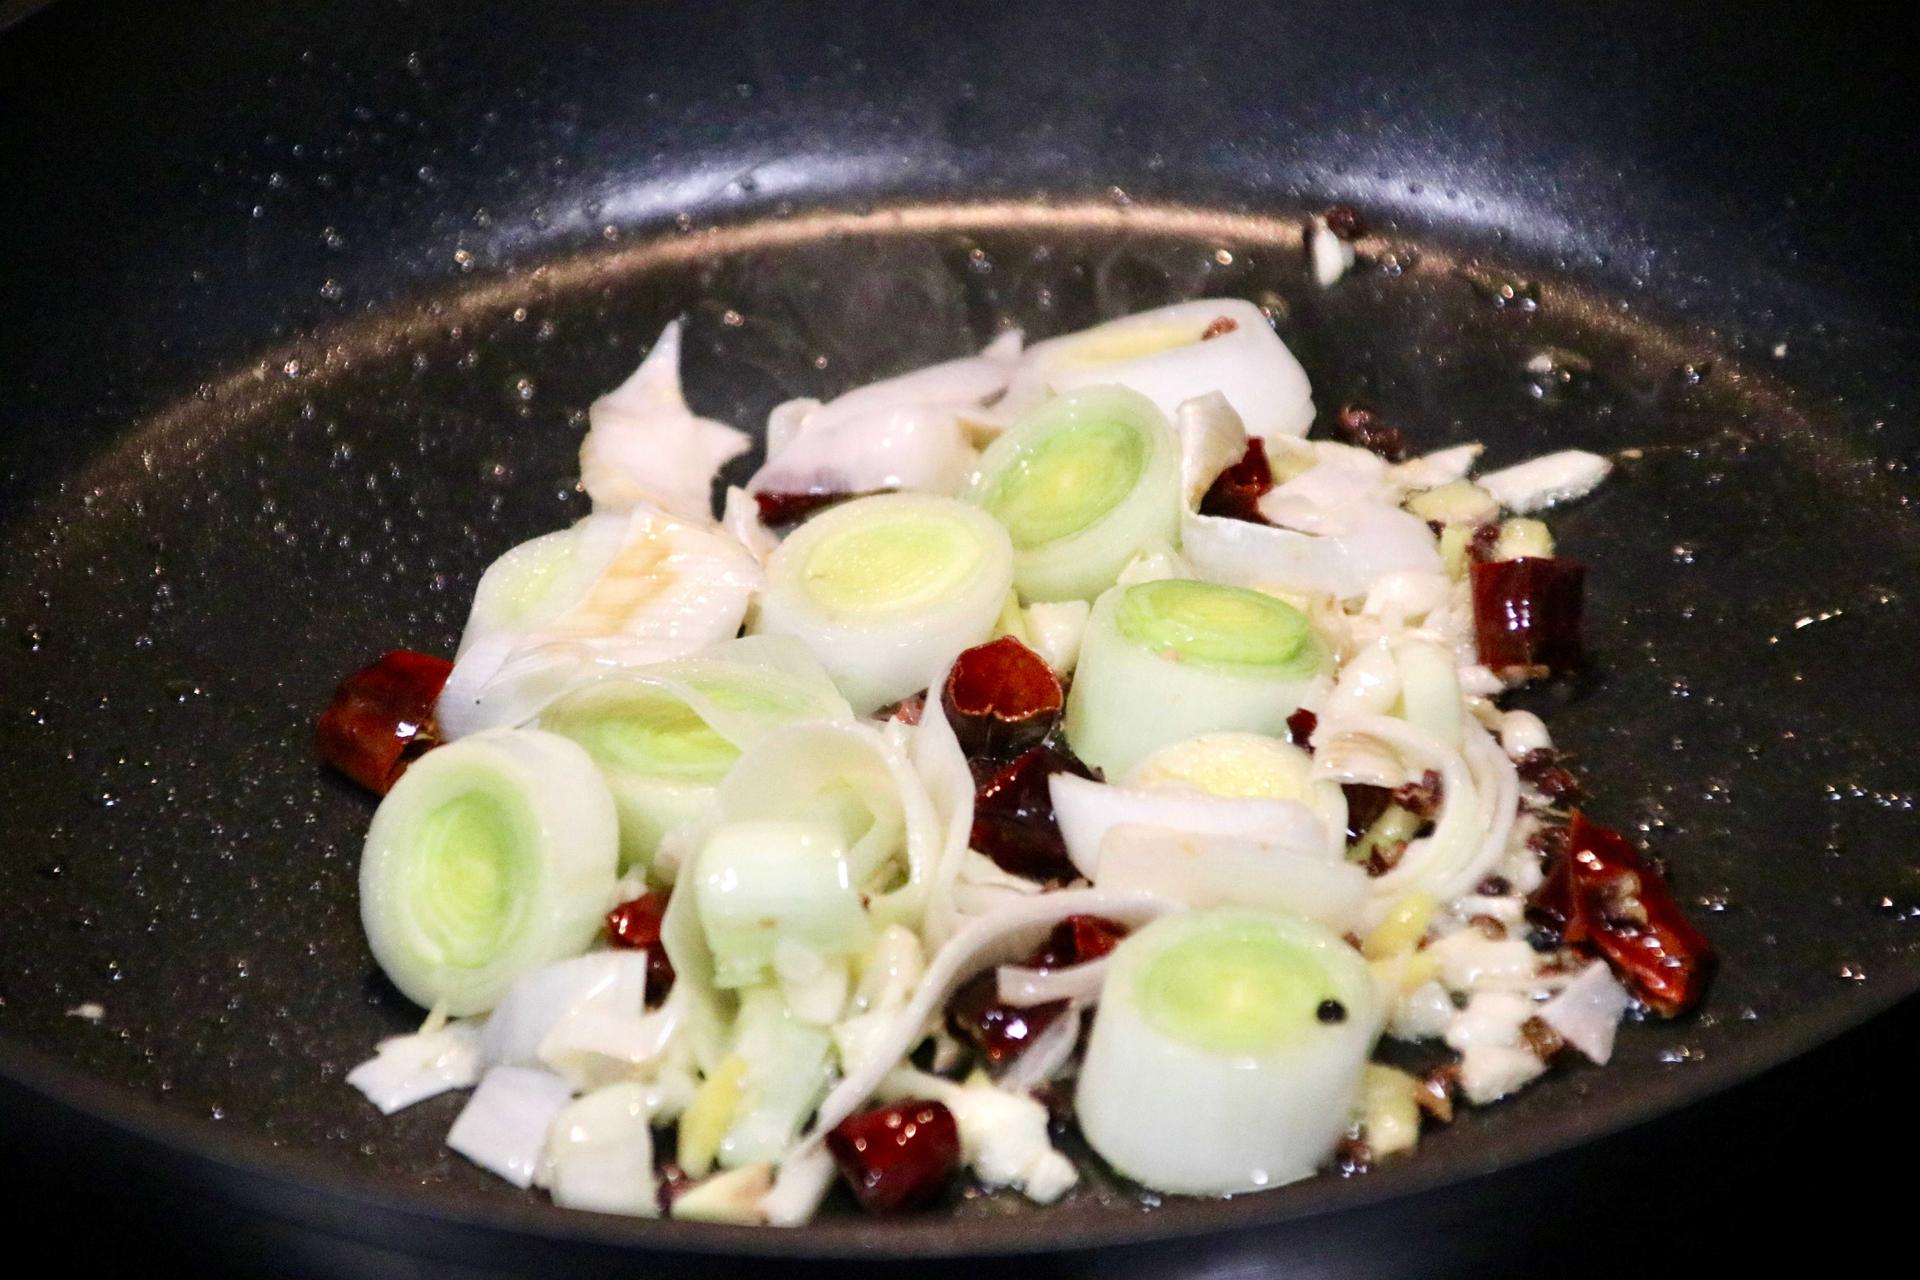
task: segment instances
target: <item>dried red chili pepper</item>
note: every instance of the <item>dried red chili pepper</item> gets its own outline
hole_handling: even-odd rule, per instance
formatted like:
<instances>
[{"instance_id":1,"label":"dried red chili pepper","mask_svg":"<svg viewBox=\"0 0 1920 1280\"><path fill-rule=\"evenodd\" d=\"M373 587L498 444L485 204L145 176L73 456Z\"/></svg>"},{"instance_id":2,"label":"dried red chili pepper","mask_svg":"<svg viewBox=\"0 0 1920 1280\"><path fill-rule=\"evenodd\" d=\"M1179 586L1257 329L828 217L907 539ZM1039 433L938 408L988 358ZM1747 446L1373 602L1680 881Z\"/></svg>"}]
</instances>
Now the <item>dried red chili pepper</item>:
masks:
<instances>
[{"instance_id":1,"label":"dried red chili pepper","mask_svg":"<svg viewBox=\"0 0 1920 1280\"><path fill-rule=\"evenodd\" d=\"M1657 1014L1670 1018L1691 1008L1703 994L1716 960L1709 940L1683 915L1668 885L1640 851L1618 833L1589 821L1576 809L1567 830L1566 853L1554 859L1545 881L1529 899L1529 916L1556 929L1565 943L1602 957L1636 996Z\"/></svg>"},{"instance_id":2,"label":"dried red chili pepper","mask_svg":"<svg viewBox=\"0 0 1920 1280\"><path fill-rule=\"evenodd\" d=\"M1010 873L1045 882L1066 882L1079 874L1068 857L1055 815L1047 778L1058 772L1096 780L1096 775L1066 749L1043 743L1034 747L988 777L977 790L970 845Z\"/></svg>"},{"instance_id":3,"label":"dried red chili pepper","mask_svg":"<svg viewBox=\"0 0 1920 1280\"><path fill-rule=\"evenodd\" d=\"M974 1046L991 1070L997 1071L1012 1062L1069 1007L1065 1000L1024 1007L1005 1004L999 1000L996 971L989 968L962 985L949 1001L946 1022L951 1033ZM1105 917L1075 914L1053 927L1045 941L1024 961L1028 968L1061 969L1098 959L1110 953L1128 933L1126 926Z\"/></svg>"},{"instance_id":4,"label":"dried red chili pepper","mask_svg":"<svg viewBox=\"0 0 1920 1280\"><path fill-rule=\"evenodd\" d=\"M1342 442L1371 452L1390 462L1399 462L1405 459L1405 436L1399 429L1388 424L1371 408L1358 404L1350 404L1338 410L1333 423L1333 433Z\"/></svg>"},{"instance_id":5,"label":"dried red chili pepper","mask_svg":"<svg viewBox=\"0 0 1920 1280\"><path fill-rule=\"evenodd\" d=\"M650 1006L663 1000L673 987L676 974L661 939L661 928L669 897L666 893L651 892L613 908L606 917L606 926L610 940L615 947L645 951L647 955L647 1001Z\"/></svg>"},{"instance_id":6,"label":"dried red chili pepper","mask_svg":"<svg viewBox=\"0 0 1920 1280\"><path fill-rule=\"evenodd\" d=\"M1581 624L1585 566L1566 558L1523 557L1517 559L1476 564L1471 569L1477 651L1481 662L1498 673L1517 668L1530 673L1538 669L1561 671L1579 666L1582 657Z\"/></svg>"},{"instance_id":7,"label":"dried red chili pepper","mask_svg":"<svg viewBox=\"0 0 1920 1280\"><path fill-rule=\"evenodd\" d=\"M948 1000L946 1024L951 1034L974 1047L990 1071L999 1072L1021 1054L1070 1007L1065 1000L1026 1006L1008 1005L999 999L996 971L988 968L961 985Z\"/></svg>"},{"instance_id":8,"label":"dried red chili pepper","mask_svg":"<svg viewBox=\"0 0 1920 1280\"><path fill-rule=\"evenodd\" d=\"M887 490L868 491L782 491L758 492L753 495L761 522L770 528L783 528L798 524L827 507Z\"/></svg>"},{"instance_id":9,"label":"dried red chili pepper","mask_svg":"<svg viewBox=\"0 0 1920 1280\"><path fill-rule=\"evenodd\" d=\"M957 1124L949 1109L937 1101L911 1100L851 1116L826 1134L825 1144L863 1209L875 1213L887 1213L925 1206L938 1197L960 1165L961 1148Z\"/></svg>"},{"instance_id":10,"label":"dried red chili pepper","mask_svg":"<svg viewBox=\"0 0 1920 1280\"><path fill-rule=\"evenodd\" d=\"M1198 509L1200 514L1241 520L1258 524L1271 524L1257 507L1259 499L1274 488L1274 483L1263 439L1251 436L1241 459L1221 472L1214 480L1202 498Z\"/></svg>"},{"instance_id":11,"label":"dried red chili pepper","mask_svg":"<svg viewBox=\"0 0 1920 1280\"><path fill-rule=\"evenodd\" d=\"M1008 761L1038 744L1055 728L1064 704L1064 689L1056 674L1039 654L1012 636L1005 636L963 651L955 661L942 688L942 706L964 754L971 760Z\"/></svg>"},{"instance_id":12,"label":"dried red chili pepper","mask_svg":"<svg viewBox=\"0 0 1920 1280\"><path fill-rule=\"evenodd\" d=\"M396 649L342 681L316 724L315 744L320 758L372 792L384 796L412 761L439 742L439 733L433 710L453 665L438 656Z\"/></svg>"},{"instance_id":13,"label":"dried red chili pepper","mask_svg":"<svg viewBox=\"0 0 1920 1280\"><path fill-rule=\"evenodd\" d=\"M1082 914L1068 917L1052 929L1047 940L1027 961L1028 967L1052 969L1069 967L1101 958L1110 953L1129 932L1125 925L1104 917Z\"/></svg>"}]
</instances>

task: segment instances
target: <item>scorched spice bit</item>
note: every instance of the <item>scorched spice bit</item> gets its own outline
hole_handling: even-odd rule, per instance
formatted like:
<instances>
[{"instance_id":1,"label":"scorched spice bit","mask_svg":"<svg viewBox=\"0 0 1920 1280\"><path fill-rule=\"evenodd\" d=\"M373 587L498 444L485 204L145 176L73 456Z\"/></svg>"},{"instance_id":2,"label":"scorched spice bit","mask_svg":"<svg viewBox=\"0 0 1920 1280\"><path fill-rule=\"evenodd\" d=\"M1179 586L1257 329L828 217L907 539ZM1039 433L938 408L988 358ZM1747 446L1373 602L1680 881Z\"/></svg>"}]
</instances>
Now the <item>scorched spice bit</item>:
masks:
<instances>
[{"instance_id":1,"label":"scorched spice bit","mask_svg":"<svg viewBox=\"0 0 1920 1280\"><path fill-rule=\"evenodd\" d=\"M1055 728L1064 704L1064 690L1058 677L1040 655L1011 635L963 651L955 661L942 688L942 706L964 754L971 760L1008 761L1040 743Z\"/></svg>"},{"instance_id":2,"label":"scorched spice bit","mask_svg":"<svg viewBox=\"0 0 1920 1280\"><path fill-rule=\"evenodd\" d=\"M1286 723L1291 744L1311 752L1311 738L1318 725L1318 718L1316 713L1301 707L1287 717Z\"/></svg>"},{"instance_id":3,"label":"scorched spice bit","mask_svg":"<svg viewBox=\"0 0 1920 1280\"><path fill-rule=\"evenodd\" d=\"M1582 660L1581 623L1585 566L1567 558L1525 557L1475 565L1471 569L1477 654L1484 665L1501 674L1563 671L1579 666Z\"/></svg>"},{"instance_id":4,"label":"scorched spice bit","mask_svg":"<svg viewBox=\"0 0 1920 1280\"><path fill-rule=\"evenodd\" d=\"M1045 743L1031 749L989 777L977 790L971 845L1009 873L1045 882L1062 883L1077 877L1057 824L1048 779L1054 773L1067 773L1097 781L1095 773L1066 750Z\"/></svg>"},{"instance_id":5,"label":"scorched spice bit","mask_svg":"<svg viewBox=\"0 0 1920 1280\"><path fill-rule=\"evenodd\" d=\"M1240 520L1258 524L1271 524L1258 508L1259 499L1274 488L1274 483L1263 439L1251 436L1241 459L1221 472L1214 480L1202 498L1198 508L1199 514Z\"/></svg>"},{"instance_id":6,"label":"scorched spice bit","mask_svg":"<svg viewBox=\"0 0 1920 1280\"><path fill-rule=\"evenodd\" d=\"M960 1165L961 1147L957 1124L948 1107L936 1101L910 1100L851 1116L826 1134L825 1143L855 1197L867 1212L888 1213L922 1207L937 1199Z\"/></svg>"},{"instance_id":7,"label":"scorched spice bit","mask_svg":"<svg viewBox=\"0 0 1920 1280\"><path fill-rule=\"evenodd\" d=\"M1402 431L1384 422L1375 411L1365 405L1349 404L1338 411L1333 424L1334 435L1344 443L1367 450L1390 462L1399 462L1405 459L1405 441Z\"/></svg>"},{"instance_id":8,"label":"scorched spice bit","mask_svg":"<svg viewBox=\"0 0 1920 1280\"><path fill-rule=\"evenodd\" d=\"M1347 836L1350 845L1359 841L1393 802L1394 794L1391 789L1362 783L1350 783L1341 785L1348 807Z\"/></svg>"},{"instance_id":9,"label":"scorched spice bit","mask_svg":"<svg viewBox=\"0 0 1920 1280\"><path fill-rule=\"evenodd\" d=\"M1556 929L1566 944L1603 958L1630 990L1655 1013L1670 1018L1690 1009L1702 997L1716 961L1709 940L1683 915L1666 882L1635 847L1618 833L1589 821L1576 809L1569 824L1566 853L1555 859L1546 879L1529 899L1529 917Z\"/></svg>"},{"instance_id":10,"label":"scorched spice bit","mask_svg":"<svg viewBox=\"0 0 1920 1280\"><path fill-rule=\"evenodd\" d=\"M616 907L607 914L606 926L610 941L615 947L645 951L647 955L647 973L646 996L649 1005L658 1004L672 989L676 974L661 940L661 929L668 898L664 893L651 892Z\"/></svg>"},{"instance_id":11,"label":"scorched spice bit","mask_svg":"<svg viewBox=\"0 0 1920 1280\"><path fill-rule=\"evenodd\" d=\"M1342 241L1351 242L1368 233L1368 227L1362 215L1350 205L1338 204L1327 208L1320 217L1332 234Z\"/></svg>"},{"instance_id":12,"label":"scorched spice bit","mask_svg":"<svg viewBox=\"0 0 1920 1280\"><path fill-rule=\"evenodd\" d=\"M342 681L316 725L315 746L322 759L376 795L386 795L412 761L439 742L435 706L453 664L436 656L405 650L394 650Z\"/></svg>"},{"instance_id":13,"label":"scorched spice bit","mask_svg":"<svg viewBox=\"0 0 1920 1280\"><path fill-rule=\"evenodd\" d=\"M1390 793L1392 801L1419 818L1430 821L1438 815L1442 800L1442 778L1439 772L1434 770L1425 770L1418 781L1408 783L1394 789Z\"/></svg>"},{"instance_id":14,"label":"scorched spice bit","mask_svg":"<svg viewBox=\"0 0 1920 1280\"><path fill-rule=\"evenodd\" d=\"M1575 804L1585 796L1584 787L1575 775L1562 764L1560 754L1551 748L1538 748L1529 752L1516 762L1516 771L1521 778L1532 785L1546 800L1555 805Z\"/></svg>"}]
</instances>

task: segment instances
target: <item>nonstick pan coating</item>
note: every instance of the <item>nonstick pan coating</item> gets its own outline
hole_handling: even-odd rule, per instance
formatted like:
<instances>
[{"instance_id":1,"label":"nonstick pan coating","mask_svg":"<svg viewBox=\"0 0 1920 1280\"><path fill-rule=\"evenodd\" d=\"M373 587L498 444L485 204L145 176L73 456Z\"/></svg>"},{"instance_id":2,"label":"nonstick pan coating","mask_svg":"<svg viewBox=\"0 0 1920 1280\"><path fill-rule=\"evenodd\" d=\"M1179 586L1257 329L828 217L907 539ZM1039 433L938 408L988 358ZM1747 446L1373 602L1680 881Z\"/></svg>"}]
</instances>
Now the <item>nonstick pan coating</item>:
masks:
<instances>
[{"instance_id":1,"label":"nonstick pan coating","mask_svg":"<svg viewBox=\"0 0 1920 1280\"><path fill-rule=\"evenodd\" d=\"M1784 1060L1920 987L1913 773L1901 743L1920 713L1911 655L1920 537L1913 510L1913 232L1879 201L1911 209L1912 169L1880 169L1899 139L1825 126L1870 115L1877 82L1823 79L1835 35L1624 6L1557 14L1294 5L1257 15L1078 6L1070 18L977 11L769 14L727 31L679 7L407 4L267 15L245 5L60 5L0 40L0 175L34 175L0 204L0 734L0 1079L0 1103L109 1145L257 1209L406 1247L529 1248L541 1242L872 1256L1083 1246L1281 1223L1452 1185L1651 1118ZM750 425L779 397L829 392L975 346L1007 323L1041 336L1134 308L1206 293L1265 303L1328 406L1367 398L1427 446L1483 438L1500 460L1559 445L1638 451L1599 495L1555 520L1564 548L1590 563L1591 674L1531 696L1587 770L1599 815L1646 836L1724 953L1724 973L1700 1016L1627 1029L1612 1067L1570 1071L1436 1135L1406 1163L1239 1200L1159 1205L1100 1182L1055 1211L964 1195L934 1218L876 1222L841 1213L777 1235L561 1214L481 1175L439 1147L455 1098L382 1120L339 1078L375 1042L418 1016L376 976L358 931L352 875L370 804L310 760L309 723L338 676L392 645L451 651L478 570L503 547L580 514L572 467L587 401L623 376L667 317L690 317L689 394L704 412ZM1356 274L1324 294L1305 279L1298 221L1333 198L1356 202L1377 228Z\"/></svg>"}]
</instances>

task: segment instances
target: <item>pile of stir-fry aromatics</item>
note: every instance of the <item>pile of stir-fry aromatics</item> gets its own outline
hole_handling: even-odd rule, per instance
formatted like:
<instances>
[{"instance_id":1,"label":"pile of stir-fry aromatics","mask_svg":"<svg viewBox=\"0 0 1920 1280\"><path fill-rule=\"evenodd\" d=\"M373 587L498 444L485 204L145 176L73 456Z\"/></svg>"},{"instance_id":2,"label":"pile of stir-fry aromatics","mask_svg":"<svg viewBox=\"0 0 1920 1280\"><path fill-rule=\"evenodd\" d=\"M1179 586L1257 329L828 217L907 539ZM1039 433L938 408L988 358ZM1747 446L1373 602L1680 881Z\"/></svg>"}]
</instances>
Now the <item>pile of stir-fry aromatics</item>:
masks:
<instances>
[{"instance_id":1,"label":"pile of stir-fry aromatics","mask_svg":"<svg viewBox=\"0 0 1920 1280\"><path fill-rule=\"evenodd\" d=\"M1028 346L1010 332L977 355L771 413L765 465L711 517L716 470L749 447L744 433L692 414L680 393L678 327L670 325L632 379L593 406L580 468L592 515L504 552L481 578L455 661L398 651L348 679L319 724L323 756L380 795L360 870L363 920L374 957L396 987L431 1014L348 1077L383 1112L473 1086L447 1143L479 1165L578 1209L748 1223L805 1223L840 1180L873 1213L925 1206L969 1183L1053 1202L1080 1178L1054 1141L1071 1124L1113 1170L1148 1189L1208 1196L1252 1191L1409 1152L1424 1125L1520 1089L1564 1055L1605 1062L1629 1010L1671 1017L1699 999L1712 957L1648 860L1574 808L1581 791L1537 716L1497 706L1504 689L1578 664L1583 573L1532 513L1593 489L1609 462L1562 451L1475 476L1476 443L1409 457L1401 432L1359 407L1317 418L1306 375L1253 304L1205 299ZM1422 1077L1374 1061L1381 1039L1445 1042L1446 1064Z\"/></svg>"}]
</instances>

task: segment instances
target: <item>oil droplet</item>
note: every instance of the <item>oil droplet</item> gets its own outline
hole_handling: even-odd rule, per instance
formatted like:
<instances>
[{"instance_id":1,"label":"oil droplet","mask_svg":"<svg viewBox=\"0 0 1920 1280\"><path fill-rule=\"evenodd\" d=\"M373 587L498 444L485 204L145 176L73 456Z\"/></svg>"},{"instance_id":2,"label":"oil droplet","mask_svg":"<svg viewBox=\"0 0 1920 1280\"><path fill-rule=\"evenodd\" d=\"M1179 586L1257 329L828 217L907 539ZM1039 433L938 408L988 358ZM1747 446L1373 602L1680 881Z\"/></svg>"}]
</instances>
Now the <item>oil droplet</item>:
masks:
<instances>
[{"instance_id":1,"label":"oil droplet","mask_svg":"<svg viewBox=\"0 0 1920 1280\"><path fill-rule=\"evenodd\" d=\"M1864 967L1856 963L1848 962L1841 965L1838 971L1838 976L1845 981L1857 983L1865 982L1867 975Z\"/></svg>"},{"instance_id":2,"label":"oil droplet","mask_svg":"<svg viewBox=\"0 0 1920 1280\"><path fill-rule=\"evenodd\" d=\"M323 282L318 291L321 297L328 301L337 301L342 297L344 292L343 288L336 279L330 278Z\"/></svg>"}]
</instances>

